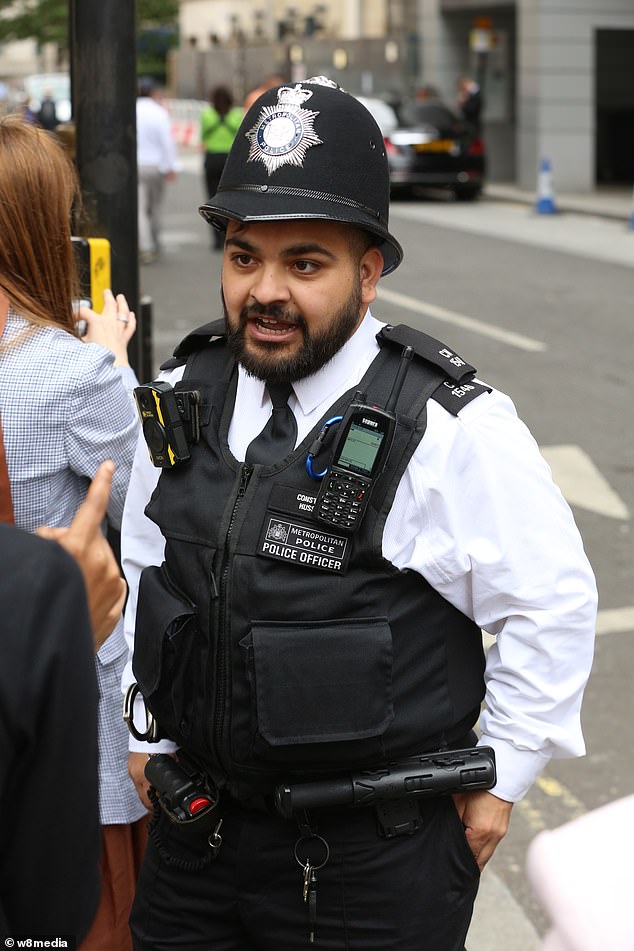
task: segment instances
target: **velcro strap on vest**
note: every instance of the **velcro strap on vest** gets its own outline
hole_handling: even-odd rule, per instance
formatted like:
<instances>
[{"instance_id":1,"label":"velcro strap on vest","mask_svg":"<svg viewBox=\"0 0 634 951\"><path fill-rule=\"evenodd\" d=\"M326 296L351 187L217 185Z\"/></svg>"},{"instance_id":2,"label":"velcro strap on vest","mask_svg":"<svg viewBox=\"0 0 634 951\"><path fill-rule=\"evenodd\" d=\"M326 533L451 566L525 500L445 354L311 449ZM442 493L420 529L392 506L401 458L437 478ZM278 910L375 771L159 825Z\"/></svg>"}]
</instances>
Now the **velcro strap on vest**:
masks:
<instances>
[{"instance_id":1,"label":"velcro strap on vest","mask_svg":"<svg viewBox=\"0 0 634 951\"><path fill-rule=\"evenodd\" d=\"M471 380L476 372L475 368L460 357L443 343L424 333L404 325L391 326L387 325L378 333L377 338L380 344L386 343L396 345L402 348L410 346L417 356L440 368L447 378L457 384L461 384Z\"/></svg>"},{"instance_id":2,"label":"velcro strap on vest","mask_svg":"<svg viewBox=\"0 0 634 951\"><path fill-rule=\"evenodd\" d=\"M188 356L204 347L211 339L225 336L226 332L224 319L222 318L201 326L190 332L176 347L172 357L159 366L161 370L170 370L187 362Z\"/></svg>"}]
</instances>

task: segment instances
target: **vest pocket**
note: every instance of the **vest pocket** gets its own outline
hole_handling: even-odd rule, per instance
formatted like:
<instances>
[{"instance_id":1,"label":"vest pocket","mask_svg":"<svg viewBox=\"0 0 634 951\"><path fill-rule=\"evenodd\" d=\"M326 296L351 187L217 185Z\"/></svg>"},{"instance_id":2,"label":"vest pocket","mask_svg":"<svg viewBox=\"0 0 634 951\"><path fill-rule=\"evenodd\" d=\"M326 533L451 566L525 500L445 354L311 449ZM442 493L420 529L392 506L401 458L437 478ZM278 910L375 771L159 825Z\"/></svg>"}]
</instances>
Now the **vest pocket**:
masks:
<instances>
[{"instance_id":1,"label":"vest pocket","mask_svg":"<svg viewBox=\"0 0 634 951\"><path fill-rule=\"evenodd\" d=\"M250 676L257 721L257 733L271 747L294 747L307 744L355 741L382 735L394 718L392 698L392 635L386 618L362 618L303 623L254 622L249 639Z\"/></svg>"},{"instance_id":2,"label":"vest pocket","mask_svg":"<svg viewBox=\"0 0 634 951\"><path fill-rule=\"evenodd\" d=\"M133 671L143 695L163 731L171 736L178 730L182 731L188 720L187 680L192 656L197 647L197 625L194 605L172 586L163 567L150 566L142 572L139 588L138 603L143 608L137 611L133 660Z\"/></svg>"}]
</instances>

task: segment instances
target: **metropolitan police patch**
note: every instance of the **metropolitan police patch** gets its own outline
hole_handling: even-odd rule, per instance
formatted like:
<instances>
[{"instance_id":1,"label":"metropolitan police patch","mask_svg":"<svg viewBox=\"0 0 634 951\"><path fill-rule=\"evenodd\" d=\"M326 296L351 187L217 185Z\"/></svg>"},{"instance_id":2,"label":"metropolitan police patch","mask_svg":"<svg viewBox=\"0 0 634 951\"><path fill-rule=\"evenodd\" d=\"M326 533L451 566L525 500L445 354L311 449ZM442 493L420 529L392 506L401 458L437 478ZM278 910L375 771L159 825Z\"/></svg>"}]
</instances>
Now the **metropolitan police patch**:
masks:
<instances>
[{"instance_id":1,"label":"metropolitan police patch","mask_svg":"<svg viewBox=\"0 0 634 951\"><path fill-rule=\"evenodd\" d=\"M347 569L351 551L351 539L323 526L310 521L317 498L311 490L277 483L272 487L265 517L260 533L257 549L258 555L306 568L344 574Z\"/></svg>"},{"instance_id":2,"label":"metropolitan police patch","mask_svg":"<svg viewBox=\"0 0 634 951\"><path fill-rule=\"evenodd\" d=\"M303 167L306 151L310 146L323 144L313 127L313 123L319 112L309 110L302 107L303 103L312 97L313 92L297 84L293 87L283 87L278 90L278 101L276 105L263 107L255 124L246 134L250 147L247 161L261 161L270 175L283 165L287 164Z\"/></svg>"}]
</instances>

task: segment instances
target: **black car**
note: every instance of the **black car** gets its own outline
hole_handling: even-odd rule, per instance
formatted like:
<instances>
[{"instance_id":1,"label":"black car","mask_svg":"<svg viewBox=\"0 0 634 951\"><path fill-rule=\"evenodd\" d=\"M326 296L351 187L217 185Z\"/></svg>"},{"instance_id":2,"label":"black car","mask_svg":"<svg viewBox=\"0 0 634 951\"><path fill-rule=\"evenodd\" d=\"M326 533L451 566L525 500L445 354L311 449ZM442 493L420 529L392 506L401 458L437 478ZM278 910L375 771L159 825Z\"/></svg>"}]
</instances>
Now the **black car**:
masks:
<instances>
[{"instance_id":1,"label":"black car","mask_svg":"<svg viewBox=\"0 0 634 951\"><path fill-rule=\"evenodd\" d=\"M483 139L478 131L456 115L449 107L439 100L401 104L397 112L398 126L384 136L390 171L392 193L397 193L416 186L450 189L459 200L474 200L482 191L485 173L485 149Z\"/></svg>"}]
</instances>

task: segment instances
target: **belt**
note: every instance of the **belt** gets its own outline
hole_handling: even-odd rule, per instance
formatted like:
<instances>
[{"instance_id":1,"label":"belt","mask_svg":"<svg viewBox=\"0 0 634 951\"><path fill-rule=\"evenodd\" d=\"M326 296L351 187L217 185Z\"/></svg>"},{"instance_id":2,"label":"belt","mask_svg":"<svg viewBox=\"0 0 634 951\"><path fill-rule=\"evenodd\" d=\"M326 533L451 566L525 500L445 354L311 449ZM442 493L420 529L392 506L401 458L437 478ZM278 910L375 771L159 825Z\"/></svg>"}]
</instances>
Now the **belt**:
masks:
<instances>
[{"instance_id":1,"label":"belt","mask_svg":"<svg viewBox=\"0 0 634 951\"><path fill-rule=\"evenodd\" d=\"M220 799L219 814L229 822L232 817L248 821L269 821L280 824L280 828L305 827L328 837L341 835L363 840L377 836L388 839L396 836L413 834L432 818L442 797L437 795L423 797L410 797L382 802L378 801L360 806L325 806L303 810L289 818L282 817L274 807L272 797L255 797L249 800L237 800L227 796Z\"/></svg>"}]
</instances>

